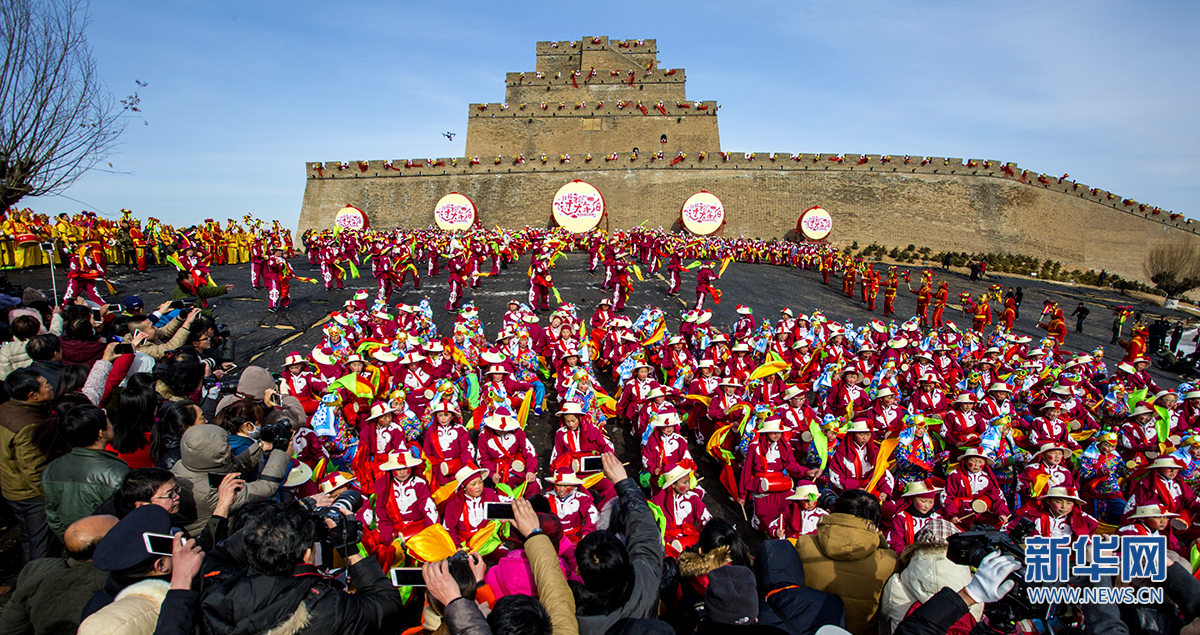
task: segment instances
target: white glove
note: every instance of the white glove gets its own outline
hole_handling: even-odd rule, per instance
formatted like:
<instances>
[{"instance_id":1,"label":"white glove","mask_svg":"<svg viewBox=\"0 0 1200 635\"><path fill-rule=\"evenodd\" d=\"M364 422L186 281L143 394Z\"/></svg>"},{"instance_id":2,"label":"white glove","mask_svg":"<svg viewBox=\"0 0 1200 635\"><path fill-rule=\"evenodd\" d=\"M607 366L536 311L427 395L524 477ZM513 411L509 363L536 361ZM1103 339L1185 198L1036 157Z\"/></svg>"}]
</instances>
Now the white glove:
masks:
<instances>
[{"instance_id":1,"label":"white glove","mask_svg":"<svg viewBox=\"0 0 1200 635\"><path fill-rule=\"evenodd\" d=\"M1015 582L1006 578L1021 567L1021 563L1014 557L1010 555L1003 555L999 552L993 552L985 556L975 573L973 578L964 590L970 597L980 603L997 602L1015 587Z\"/></svg>"}]
</instances>

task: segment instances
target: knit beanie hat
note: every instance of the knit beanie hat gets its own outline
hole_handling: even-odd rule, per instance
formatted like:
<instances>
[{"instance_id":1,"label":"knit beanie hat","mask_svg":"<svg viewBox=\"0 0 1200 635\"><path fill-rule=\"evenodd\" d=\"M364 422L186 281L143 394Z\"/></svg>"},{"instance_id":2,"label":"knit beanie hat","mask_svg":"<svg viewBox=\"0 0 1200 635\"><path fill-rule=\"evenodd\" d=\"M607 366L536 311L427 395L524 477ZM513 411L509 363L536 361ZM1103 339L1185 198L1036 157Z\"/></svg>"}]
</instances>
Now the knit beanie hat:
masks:
<instances>
[{"instance_id":1,"label":"knit beanie hat","mask_svg":"<svg viewBox=\"0 0 1200 635\"><path fill-rule=\"evenodd\" d=\"M720 567L708 574L708 584L705 596L705 608L708 619L716 623L734 625L750 625L757 621L759 610L756 581L753 572L747 567L730 565Z\"/></svg>"}]
</instances>

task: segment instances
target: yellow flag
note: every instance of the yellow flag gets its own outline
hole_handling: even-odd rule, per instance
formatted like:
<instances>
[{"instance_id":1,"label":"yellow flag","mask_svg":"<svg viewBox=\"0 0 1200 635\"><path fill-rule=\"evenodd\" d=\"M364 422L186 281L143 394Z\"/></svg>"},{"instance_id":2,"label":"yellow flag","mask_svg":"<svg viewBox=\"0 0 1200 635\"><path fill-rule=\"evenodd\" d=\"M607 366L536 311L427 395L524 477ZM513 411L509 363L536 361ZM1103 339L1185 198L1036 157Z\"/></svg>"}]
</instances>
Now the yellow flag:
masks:
<instances>
[{"instance_id":1,"label":"yellow flag","mask_svg":"<svg viewBox=\"0 0 1200 635\"><path fill-rule=\"evenodd\" d=\"M409 552L424 562L436 562L447 559L456 552L457 548L445 527L439 523L430 526L411 538L405 543Z\"/></svg>"},{"instance_id":2,"label":"yellow flag","mask_svg":"<svg viewBox=\"0 0 1200 635\"><path fill-rule=\"evenodd\" d=\"M518 420L523 429L525 426L530 409L534 391L530 389L526 391L526 392L519 409L518 416Z\"/></svg>"},{"instance_id":3,"label":"yellow flag","mask_svg":"<svg viewBox=\"0 0 1200 635\"><path fill-rule=\"evenodd\" d=\"M761 365L750 374L749 380L753 380L772 375L787 369L791 366L788 362L778 361L776 362L768 362Z\"/></svg>"},{"instance_id":4,"label":"yellow flag","mask_svg":"<svg viewBox=\"0 0 1200 635\"><path fill-rule=\"evenodd\" d=\"M432 498L436 505L440 505L446 501L449 497L453 495L457 487L457 481L451 481L439 488L432 494Z\"/></svg>"},{"instance_id":5,"label":"yellow flag","mask_svg":"<svg viewBox=\"0 0 1200 635\"><path fill-rule=\"evenodd\" d=\"M894 437L881 442L877 455L872 478L866 490L875 494L875 488L887 469L887 465L893 452L899 443L900 438Z\"/></svg>"}]
</instances>

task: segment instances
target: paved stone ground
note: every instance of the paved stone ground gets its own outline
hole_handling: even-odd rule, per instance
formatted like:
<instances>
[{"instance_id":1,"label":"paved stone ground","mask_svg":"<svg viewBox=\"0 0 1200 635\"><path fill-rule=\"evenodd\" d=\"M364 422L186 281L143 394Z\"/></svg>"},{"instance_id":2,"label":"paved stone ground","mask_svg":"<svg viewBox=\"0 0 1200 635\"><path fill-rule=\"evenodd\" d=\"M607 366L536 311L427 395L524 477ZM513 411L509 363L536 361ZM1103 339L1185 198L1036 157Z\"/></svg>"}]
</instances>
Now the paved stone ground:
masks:
<instances>
[{"instance_id":1,"label":"paved stone ground","mask_svg":"<svg viewBox=\"0 0 1200 635\"><path fill-rule=\"evenodd\" d=\"M235 283L234 291L213 301L217 322L228 325L236 341L238 365L256 364L277 371L290 351L309 352L321 338L320 324L358 289L376 290L372 277L346 281L346 289L326 292L322 286L297 281L292 284L292 307L275 315L266 311L265 290L254 291L249 285L249 264L214 267L213 278L218 284ZM878 298L876 315L867 314L864 303L843 296L839 278L824 287L818 272L773 266L732 263L718 284L723 293L723 303L707 307L714 310L713 324L724 330L736 322L736 304L753 306L756 318L776 320L785 305L797 313L821 309L829 319L860 324L882 313L882 295ZM974 283L961 273L937 271L949 283L952 302L962 290L979 294L992 284L1024 287L1024 302L1014 330L1037 338L1045 332L1035 327L1044 299L1053 299L1069 313L1082 300L1092 310L1083 334L1075 333L1072 319L1066 346L1071 351L1088 351L1103 345L1111 369L1124 351L1111 344L1111 306L1128 305L1173 319L1193 316L1092 287L1076 287L1000 275ZM528 285L526 258L465 293L478 308L489 337L493 335L510 298L526 301ZM587 254L577 252L560 261L554 273L563 302L575 303L587 319L604 293L599 287L602 277L587 274ZM149 307L168 299L175 272L169 267L153 266L144 274L117 265L110 276L119 294L104 299L118 302L128 294L139 294ZM667 281L650 274L645 282L638 282L624 314L635 319L645 306L656 305L665 310L670 331L677 332L684 301L694 302L694 278L684 280L682 300L666 295ZM718 465L693 443L692 453L699 463L701 480L708 493L706 502L714 514L735 522L753 549L762 536L749 528L737 506L717 481ZM444 273L437 279L424 279L420 291L408 287L392 295L392 303L430 300L442 335L449 335L454 320L443 311L449 288ZM543 451L542 472L545 476L554 430L551 416L531 417L527 428L537 448ZM625 425L612 425L608 431L621 459L640 467L640 451ZM46 290L49 296L50 270L46 268L7 272L11 282ZM6 555L0 574L12 578L20 556L13 551L15 535L11 530L0 537L0 547ZM915 312L915 296L901 287L896 306L901 321ZM302 255L291 261L298 275L321 278L315 268ZM1174 387L1181 378L1152 367L1151 373L1163 387ZM944 317L966 328L971 321L958 311L948 308ZM59 291L66 285L62 269L55 272ZM911 268L914 280L920 278L920 268ZM544 321L550 312L541 312ZM553 405L553 389L548 392Z\"/></svg>"}]
</instances>

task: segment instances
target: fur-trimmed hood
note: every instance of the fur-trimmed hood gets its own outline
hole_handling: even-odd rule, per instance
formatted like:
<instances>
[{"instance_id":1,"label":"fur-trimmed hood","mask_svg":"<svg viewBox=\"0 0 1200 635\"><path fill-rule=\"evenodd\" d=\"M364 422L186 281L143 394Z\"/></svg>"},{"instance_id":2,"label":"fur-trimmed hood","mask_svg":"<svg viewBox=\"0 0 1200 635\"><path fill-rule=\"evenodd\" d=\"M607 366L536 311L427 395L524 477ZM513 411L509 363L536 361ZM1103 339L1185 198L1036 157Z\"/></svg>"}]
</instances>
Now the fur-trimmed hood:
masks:
<instances>
[{"instance_id":1,"label":"fur-trimmed hood","mask_svg":"<svg viewBox=\"0 0 1200 635\"><path fill-rule=\"evenodd\" d=\"M152 635L155 631L161 606L170 588L170 582L160 579L146 579L124 588L111 603L91 615L80 624L78 633L82 635Z\"/></svg>"},{"instance_id":2,"label":"fur-trimmed hood","mask_svg":"<svg viewBox=\"0 0 1200 635\"><path fill-rule=\"evenodd\" d=\"M678 559L680 577L698 577L707 575L714 570L731 562L728 547L723 546L703 554L696 552L683 552Z\"/></svg>"}]
</instances>

